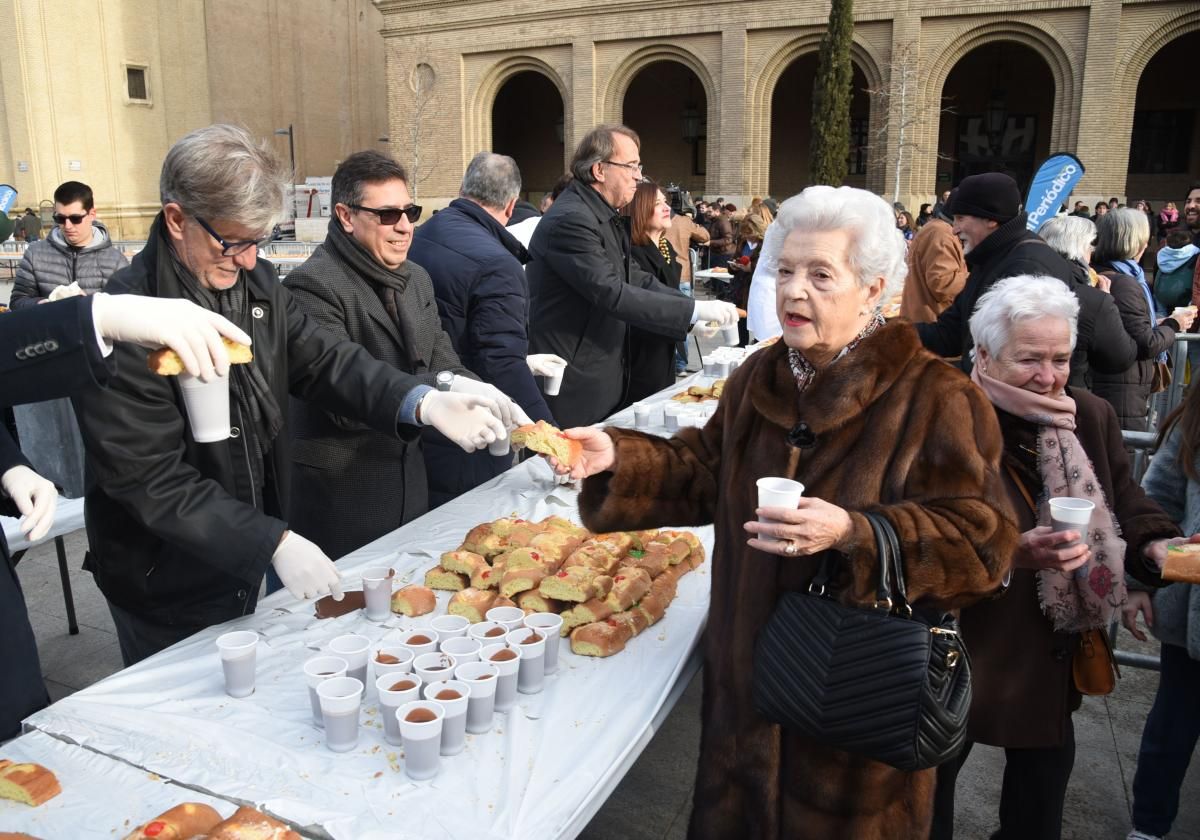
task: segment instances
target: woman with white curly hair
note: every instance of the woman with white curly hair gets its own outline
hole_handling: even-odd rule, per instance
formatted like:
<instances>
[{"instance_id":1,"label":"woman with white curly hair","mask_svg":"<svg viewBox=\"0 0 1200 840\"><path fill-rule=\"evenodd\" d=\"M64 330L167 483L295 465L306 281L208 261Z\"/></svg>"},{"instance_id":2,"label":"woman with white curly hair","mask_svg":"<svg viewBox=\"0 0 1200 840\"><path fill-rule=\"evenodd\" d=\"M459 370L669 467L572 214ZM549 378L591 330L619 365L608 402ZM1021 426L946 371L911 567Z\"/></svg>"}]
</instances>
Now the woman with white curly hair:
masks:
<instances>
[{"instance_id":1,"label":"woman with white curly hair","mask_svg":"<svg viewBox=\"0 0 1200 840\"><path fill-rule=\"evenodd\" d=\"M834 563L833 585L844 604L875 604L879 559L867 511L886 517L900 539L909 599L918 607L959 608L995 590L1006 570L1018 537L998 473L1001 440L994 413L983 394L964 375L925 350L910 323L884 323L879 306L900 288L905 274L905 244L886 202L865 190L817 186L787 200L766 235L762 256L779 276L775 303L783 340L752 355L729 379L715 416L701 429L685 428L669 440L624 429L575 428L564 433L582 443L583 454L570 474L585 479L579 505L584 524L597 531L714 523L715 529L710 609L705 644L703 732L690 838L916 838L929 832L935 771L909 772L812 741L759 715L751 698L755 640L783 593L806 589L822 560ZM758 479L782 476L804 483L805 496L793 507L756 507Z\"/></svg>"}]
</instances>

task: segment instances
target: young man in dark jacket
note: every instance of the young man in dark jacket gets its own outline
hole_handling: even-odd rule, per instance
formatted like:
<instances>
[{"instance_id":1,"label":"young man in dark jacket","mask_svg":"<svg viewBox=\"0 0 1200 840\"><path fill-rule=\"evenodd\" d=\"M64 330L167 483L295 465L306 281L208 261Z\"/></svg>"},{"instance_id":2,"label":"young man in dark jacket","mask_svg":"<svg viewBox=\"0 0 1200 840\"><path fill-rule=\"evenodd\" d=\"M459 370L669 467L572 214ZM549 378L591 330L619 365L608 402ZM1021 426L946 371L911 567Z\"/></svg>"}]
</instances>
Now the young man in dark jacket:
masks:
<instances>
[{"instance_id":1,"label":"young man in dark jacket","mask_svg":"<svg viewBox=\"0 0 1200 840\"><path fill-rule=\"evenodd\" d=\"M292 393L386 434L414 441L421 425L433 424L464 446L480 448L504 433L496 401L477 395L443 392L370 356L362 347L337 336L303 313L279 283L273 265L257 256L257 246L271 238L291 173L244 129L218 124L190 132L168 151L160 180L163 209L152 226L145 249L110 281L110 291L188 300L228 318L253 338L253 361L232 367L229 376L230 438L215 442L198 442L185 412L178 378L150 372L144 349L117 347L117 371L106 390L87 389L73 397L87 454L89 482L85 508L90 549L86 564L110 604L125 664L133 664L205 627L253 612L264 573L271 566L295 598L340 593L340 574L323 551L300 534L313 523L284 520L291 490L287 398Z\"/></svg>"},{"instance_id":2,"label":"young man in dark jacket","mask_svg":"<svg viewBox=\"0 0 1200 840\"><path fill-rule=\"evenodd\" d=\"M506 228L521 190L521 175L513 158L484 151L474 156L465 173L458 198L434 218L416 229L409 259L423 267L431 277L443 328L465 368L511 397L532 420L555 421L534 378L534 373L552 373L542 356L529 356L529 297L524 265L530 259L527 251ZM423 441L431 507L437 507L508 469L513 463L513 455L496 456L485 452L465 453L438 433L426 430Z\"/></svg>"}]
</instances>

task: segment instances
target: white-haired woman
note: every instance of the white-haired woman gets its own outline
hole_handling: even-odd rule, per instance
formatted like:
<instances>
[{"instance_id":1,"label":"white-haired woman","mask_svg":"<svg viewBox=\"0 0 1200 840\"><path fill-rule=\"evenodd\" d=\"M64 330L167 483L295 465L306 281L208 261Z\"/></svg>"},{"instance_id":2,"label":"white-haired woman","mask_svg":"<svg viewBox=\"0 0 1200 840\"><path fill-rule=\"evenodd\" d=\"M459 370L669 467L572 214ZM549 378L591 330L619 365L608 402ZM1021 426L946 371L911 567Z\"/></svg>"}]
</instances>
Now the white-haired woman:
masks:
<instances>
[{"instance_id":1,"label":"white-haired woman","mask_svg":"<svg viewBox=\"0 0 1200 840\"><path fill-rule=\"evenodd\" d=\"M839 570L838 589L845 603L872 604L878 573L876 545L864 510L887 516L902 541L909 596L923 604L958 608L996 589L1016 545L1017 532L998 477L1001 441L993 410L969 379L925 350L910 323L884 323L878 308L898 290L905 273L905 245L887 203L865 190L819 186L786 201L766 235L762 253L779 277L776 302L784 340L756 353L731 376L716 414L703 429L685 429L669 440L620 429L577 428L565 433L583 443L583 456L570 474L585 480L579 504L584 523L597 531L672 524L715 524L711 603L706 636L702 746L689 836L693 838L913 838L925 835L931 820L934 770L909 773L806 740L757 715L750 695L754 642L782 593L806 588L822 558L832 559ZM787 476L806 484L805 496L795 508L756 507L756 480L769 476Z\"/></svg>"},{"instance_id":2,"label":"white-haired woman","mask_svg":"<svg viewBox=\"0 0 1200 840\"><path fill-rule=\"evenodd\" d=\"M952 837L954 778L973 741L1006 748L1006 764L999 812L1000 830L991 837L1018 840L1051 840L1060 836L1064 796L1075 756L1071 715L1082 699L1072 680L1072 663L1082 631L1110 626L1126 597L1125 571L1151 583L1157 582L1166 539L1179 534L1174 524L1133 480L1117 419L1110 405L1085 391L1066 387L1079 309L1077 298L1056 278L1021 275L1000 281L981 297L970 322L975 350L972 378L993 403L1004 441L1003 492L1018 512L1021 537L1012 558L1013 574L1008 592L1001 598L982 601L961 612L962 634L972 657L973 697L966 750L939 771L938 812L933 839ZM1051 531L1047 499L1066 496L1087 499L1096 505L1086 532Z\"/></svg>"},{"instance_id":3,"label":"white-haired woman","mask_svg":"<svg viewBox=\"0 0 1200 840\"><path fill-rule=\"evenodd\" d=\"M1139 263L1149 241L1149 226L1145 213L1132 207L1108 211L1097 223L1097 242L1092 261L1099 272L1111 279L1111 294L1120 311L1125 330L1135 341L1138 351L1136 360L1124 372L1094 375L1094 392L1108 400L1114 407L1124 429L1142 431L1147 430L1149 403L1156 362L1166 363L1177 332L1187 331L1195 315L1180 313L1159 320L1151 289Z\"/></svg>"}]
</instances>

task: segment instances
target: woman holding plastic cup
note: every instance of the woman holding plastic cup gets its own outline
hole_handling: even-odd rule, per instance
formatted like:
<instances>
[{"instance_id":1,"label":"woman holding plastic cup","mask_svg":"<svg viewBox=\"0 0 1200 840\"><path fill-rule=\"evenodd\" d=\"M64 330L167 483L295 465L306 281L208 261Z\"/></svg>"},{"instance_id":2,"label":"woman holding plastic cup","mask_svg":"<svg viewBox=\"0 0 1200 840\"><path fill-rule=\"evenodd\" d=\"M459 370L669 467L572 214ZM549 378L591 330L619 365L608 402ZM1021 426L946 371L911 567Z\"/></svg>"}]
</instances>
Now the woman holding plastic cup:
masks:
<instances>
[{"instance_id":1,"label":"woman holding plastic cup","mask_svg":"<svg viewBox=\"0 0 1200 840\"><path fill-rule=\"evenodd\" d=\"M1117 417L1107 401L1067 385L1079 311L1078 299L1058 278L1019 275L995 283L980 299L970 324L975 344L973 378L993 404L1004 440L1002 478L1022 531L1013 559L1012 583L1004 597L975 604L961 613L961 629L972 658L973 696L966 749L940 770L934 839L952 837L954 778L974 741L1005 748L1007 761L999 810L1001 837L1057 837L1061 827L1063 804L1076 750L1071 715L1081 702L1072 671L1083 631L1107 631L1126 598L1126 572L1155 585L1168 538L1179 534L1173 522L1134 484Z\"/></svg>"},{"instance_id":2,"label":"woman holding plastic cup","mask_svg":"<svg viewBox=\"0 0 1200 840\"><path fill-rule=\"evenodd\" d=\"M879 570L875 540L864 511L878 512L892 524L901 542L908 595L921 606L960 607L998 588L1018 536L1000 479L1001 438L994 414L984 395L961 374L925 350L910 323L885 323L878 309L897 292L905 273L905 246L888 203L863 189L812 187L785 202L766 234L761 257L777 275L776 308L783 340L752 354L729 378L716 412L702 428L681 428L669 441L633 430L578 428L565 431L584 448L571 474L585 479L579 503L584 524L596 531L713 523L715 530L710 607L704 645L705 696L701 750L689 837L698 840L746 836L824 838L921 836L928 830L933 804L934 770L906 772L803 739L757 714L752 697L754 642L784 592L805 591L821 560L834 563L840 597L848 603L874 603ZM805 485L784 504L759 505L757 481L772 476Z\"/></svg>"}]
</instances>

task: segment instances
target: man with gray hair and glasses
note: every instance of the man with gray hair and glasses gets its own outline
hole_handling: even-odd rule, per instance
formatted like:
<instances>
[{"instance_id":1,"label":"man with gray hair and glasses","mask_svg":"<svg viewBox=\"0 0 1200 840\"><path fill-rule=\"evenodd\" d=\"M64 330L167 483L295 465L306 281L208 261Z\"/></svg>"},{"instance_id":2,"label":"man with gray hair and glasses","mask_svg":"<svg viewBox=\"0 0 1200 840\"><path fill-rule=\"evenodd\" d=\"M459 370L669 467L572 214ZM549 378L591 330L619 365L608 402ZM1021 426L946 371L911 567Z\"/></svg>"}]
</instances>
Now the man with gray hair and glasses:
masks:
<instances>
[{"instance_id":1,"label":"man with gray hair and glasses","mask_svg":"<svg viewBox=\"0 0 1200 840\"><path fill-rule=\"evenodd\" d=\"M530 259L525 248L506 228L522 189L521 173L512 157L482 151L469 162L460 189L460 197L415 231L409 257L430 273L442 325L466 368L512 397L531 419L555 422L534 378L534 374L552 374L556 357L530 356L528 336L529 300L524 264ZM426 431L423 438L431 507L436 507L479 485L512 466L512 455L496 456L486 452L464 453L436 432Z\"/></svg>"},{"instance_id":2,"label":"man with gray hair and glasses","mask_svg":"<svg viewBox=\"0 0 1200 840\"><path fill-rule=\"evenodd\" d=\"M230 437L214 442L199 442L184 406L179 378L150 371L145 348L119 344L115 351L117 369L106 390L91 388L73 397L87 453L86 517L90 549L86 564L109 603L125 664L134 663L204 628L254 611L264 573L272 567L294 597L341 596L339 572L324 552L301 535L313 523L284 519L291 484L287 400L291 393L392 435L414 441L421 425L433 424L466 447L479 448L505 433L496 401L478 395L441 392L375 359L360 346L339 338L300 311L257 248L272 239L291 174L269 150L240 127L214 125L188 133L167 152L160 178L161 210L152 225L145 248L109 282L108 291L188 300L224 316L253 338L253 361L233 366L228 376Z\"/></svg>"},{"instance_id":3,"label":"man with gray hair and glasses","mask_svg":"<svg viewBox=\"0 0 1200 840\"><path fill-rule=\"evenodd\" d=\"M735 325L739 318L734 304L717 301L697 301L666 286L632 262L628 220L618 212L631 201L642 176L639 135L624 125L601 125L583 135L569 167L574 179L539 223L529 247L533 259L527 268L532 300L531 345L536 352L560 355L568 364L559 395L546 400L562 427L589 425L628 405L630 325L677 342L687 337L690 325L712 322L717 327Z\"/></svg>"}]
</instances>

